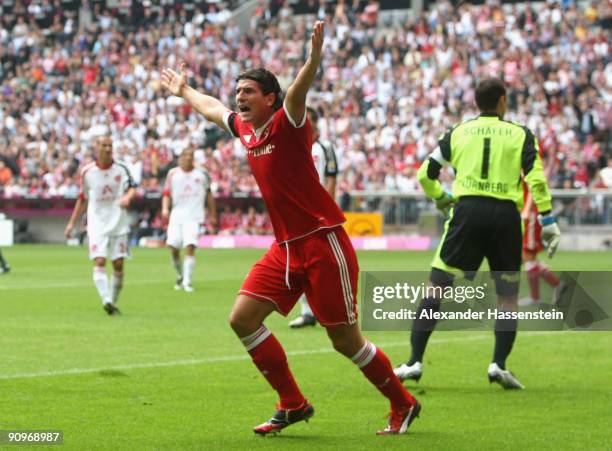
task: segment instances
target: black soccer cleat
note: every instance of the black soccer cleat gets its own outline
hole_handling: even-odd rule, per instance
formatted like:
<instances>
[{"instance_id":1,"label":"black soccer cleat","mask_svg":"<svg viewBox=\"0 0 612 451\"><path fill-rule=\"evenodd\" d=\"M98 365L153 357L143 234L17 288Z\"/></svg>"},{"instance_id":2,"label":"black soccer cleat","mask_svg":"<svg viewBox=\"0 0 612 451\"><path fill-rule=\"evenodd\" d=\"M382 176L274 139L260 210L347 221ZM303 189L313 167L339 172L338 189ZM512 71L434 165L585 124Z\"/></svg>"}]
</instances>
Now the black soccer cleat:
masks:
<instances>
[{"instance_id":1,"label":"black soccer cleat","mask_svg":"<svg viewBox=\"0 0 612 451\"><path fill-rule=\"evenodd\" d=\"M104 305L103 303L103 308L107 313L110 316L114 315L118 315L121 313L119 309L112 303L105 303Z\"/></svg>"},{"instance_id":2,"label":"black soccer cleat","mask_svg":"<svg viewBox=\"0 0 612 451\"><path fill-rule=\"evenodd\" d=\"M296 409L283 409L279 408L275 413L271 419L257 426L253 429L254 433L264 436L271 433L275 435L288 426L301 421L308 421L314 414L314 408L309 402L305 400L302 406Z\"/></svg>"}]
</instances>

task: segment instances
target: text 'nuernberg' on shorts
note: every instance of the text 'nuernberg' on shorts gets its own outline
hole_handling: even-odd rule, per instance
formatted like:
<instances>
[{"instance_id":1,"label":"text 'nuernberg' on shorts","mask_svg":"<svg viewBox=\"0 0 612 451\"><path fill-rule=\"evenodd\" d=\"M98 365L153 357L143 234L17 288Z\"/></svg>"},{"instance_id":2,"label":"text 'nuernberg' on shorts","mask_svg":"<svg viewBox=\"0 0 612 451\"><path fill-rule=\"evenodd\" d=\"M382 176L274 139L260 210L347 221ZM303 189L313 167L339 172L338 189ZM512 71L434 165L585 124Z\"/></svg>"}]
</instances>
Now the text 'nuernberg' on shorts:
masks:
<instances>
[{"instance_id":1,"label":"text 'nuernberg' on shorts","mask_svg":"<svg viewBox=\"0 0 612 451\"><path fill-rule=\"evenodd\" d=\"M285 316L289 313L303 292L316 318L324 326L349 325L357 322L357 288L359 268L356 255L350 239L343 228L340 226L329 229L323 229L297 240L279 244L275 242L262 258L254 265L248 274L239 293L261 301L271 301L280 313Z\"/></svg>"},{"instance_id":2,"label":"text 'nuernberg' on shorts","mask_svg":"<svg viewBox=\"0 0 612 451\"><path fill-rule=\"evenodd\" d=\"M518 293L519 285L516 276L521 267L522 241L522 230L520 214L514 202L481 196L465 196L460 198L451 211L448 219L445 224L445 229L431 267L455 274L462 271L466 277L473 277L486 257L491 271L501 274L506 273L506 277L500 277L496 286L498 295L510 296Z\"/></svg>"}]
</instances>

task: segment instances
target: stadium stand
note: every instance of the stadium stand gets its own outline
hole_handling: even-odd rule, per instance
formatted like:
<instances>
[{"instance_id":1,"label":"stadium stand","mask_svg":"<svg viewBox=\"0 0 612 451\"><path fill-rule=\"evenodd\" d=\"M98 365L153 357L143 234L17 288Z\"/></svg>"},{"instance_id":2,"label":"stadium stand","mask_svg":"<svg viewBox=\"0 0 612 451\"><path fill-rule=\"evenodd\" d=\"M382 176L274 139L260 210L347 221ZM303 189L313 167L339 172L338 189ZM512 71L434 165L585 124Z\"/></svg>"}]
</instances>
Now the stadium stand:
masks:
<instances>
[{"instance_id":1,"label":"stadium stand","mask_svg":"<svg viewBox=\"0 0 612 451\"><path fill-rule=\"evenodd\" d=\"M304 38L315 17L326 18L328 35L322 71L308 100L323 114L319 125L323 136L335 145L341 172L338 183L341 198L354 190L411 192L417 189L415 170L436 144L438 136L453 122L477 114L473 102L475 80L484 75L500 76L509 84L510 118L524 123L538 134L553 188L612 188L610 175L612 111L611 5L605 2L578 5L574 2L458 4L443 2L431 4L429 10L397 27L382 23L378 15L381 4L374 1L290 2L260 1L245 31L231 19L238 2L115 2L113 8L100 1L2 1L0 43L0 197L74 198L78 190L77 169L91 160L90 138L100 126L111 125L118 156L130 166L142 196L159 194L165 175L185 146L196 148L196 161L210 172L216 197L258 197L257 188L249 172L241 146L195 114L179 100L159 95L159 70L188 61L192 83L233 106L234 79L245 67L237 61L272 69L285 89L305 55Z\"/></svg>"}]
</instances>

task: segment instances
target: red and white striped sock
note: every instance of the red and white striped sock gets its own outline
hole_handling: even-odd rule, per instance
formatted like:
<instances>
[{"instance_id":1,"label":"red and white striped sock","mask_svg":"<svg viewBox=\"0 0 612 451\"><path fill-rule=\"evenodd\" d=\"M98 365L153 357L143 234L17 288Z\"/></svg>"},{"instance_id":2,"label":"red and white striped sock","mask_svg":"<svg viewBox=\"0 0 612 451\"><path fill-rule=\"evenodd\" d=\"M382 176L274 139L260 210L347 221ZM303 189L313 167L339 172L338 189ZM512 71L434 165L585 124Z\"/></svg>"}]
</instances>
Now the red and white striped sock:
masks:
<instances>
[{"instance_id":1,"label":"red and white striped sock","mask_svg":"<svg viewBox=\"0 0 612 451\"><path fill-rule=\"evenodd\" d=\"M389 399L393 409L404 409L408 408L415 403L415 399L405 388L394 373L391 363L385 353L367 340L361 350L350 359L356 364L366 377L383 395Z\"/></svg>"},{"instance_id":2,"label":"red and white striped sock","mask_svg":"<svg viewBox=\"0 0 612 451\"><path fill-rule=\"evenodd\" d=\"M279 395L281 408L290 409L295 409L300 407L306 401L300 390L289 368L285 352L281 345L271 332L263 325L256 331L246 337L242 337L241 340L256 366L272 387Z\"/></svg>"}]
</instances>

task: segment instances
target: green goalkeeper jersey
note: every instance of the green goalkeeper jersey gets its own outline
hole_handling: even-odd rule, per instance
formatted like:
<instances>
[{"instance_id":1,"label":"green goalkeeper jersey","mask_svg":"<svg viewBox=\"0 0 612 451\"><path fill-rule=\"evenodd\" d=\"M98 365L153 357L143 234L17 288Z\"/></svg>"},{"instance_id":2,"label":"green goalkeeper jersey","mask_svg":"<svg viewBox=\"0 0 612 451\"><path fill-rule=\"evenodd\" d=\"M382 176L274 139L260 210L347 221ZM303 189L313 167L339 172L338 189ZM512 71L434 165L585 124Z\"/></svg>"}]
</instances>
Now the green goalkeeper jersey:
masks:
<instances>
[{"instance_id":1,"label":"green goalkeeper jersey","mask_svg":"<svg viewBox=\"0 0 612 451\"><path fill-rule=\"evenodd\" d=\"M516 202L517 208L522 208L524 198L522 180L525 181L540 213L545 213L551 211L551 197L541 161L537 140L529 129L519 124L502 120L496 115L483 114L477 118L460 123L441 137L439 141L439 146L422 165L418 172L418 178L427 196L436 199L443 195L443 189L438 180L440 169L447 162L455 169L455 178L451 192L456 199L465 196L483 196Z\"/></svg>"}]
</instances>

